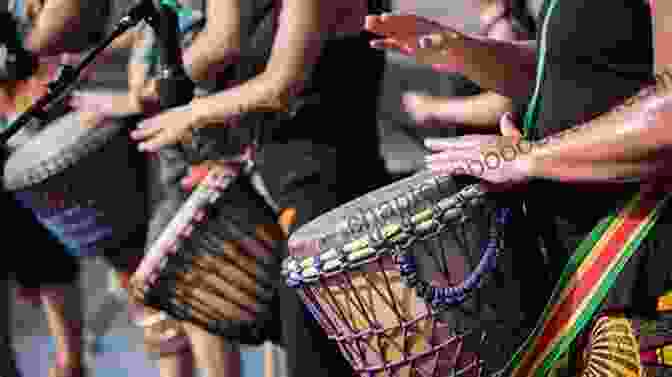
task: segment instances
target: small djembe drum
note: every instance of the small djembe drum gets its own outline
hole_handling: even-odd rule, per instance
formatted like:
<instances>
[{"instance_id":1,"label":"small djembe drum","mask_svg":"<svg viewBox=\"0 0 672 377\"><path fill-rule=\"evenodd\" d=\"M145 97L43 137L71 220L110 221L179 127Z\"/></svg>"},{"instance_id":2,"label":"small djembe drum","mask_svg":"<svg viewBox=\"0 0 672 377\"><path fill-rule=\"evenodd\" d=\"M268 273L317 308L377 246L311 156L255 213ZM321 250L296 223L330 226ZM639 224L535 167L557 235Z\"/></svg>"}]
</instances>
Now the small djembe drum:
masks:
<instances>
[{"instance_id":1,"label":"small djembe drum","mask_svg":"<svg viewBox=\"0 0 672 377\"><path fill-rule=\"evenodd\" d=\"M297 229L289 240L290 256L282 263L282 273L288 285L296 289L306 306L321 325L330 339L336 342L358 376L477 376L488 375L502 368L528 333L520 321L513 319L519 310L515 300L521 295L519 282L501 264L510 254L503 244L503 231L512 213L509 208L499 208L490 194L479 184L467 186L458 191L456 183L448 177L434 177L425 171L370 193L333 210ZM495 296L512 298L510 307L489 305L488 300ZM486 297L479 292L488 288L491 294Z\"/></svg>"},{"instance_id":2,"label":"small djembe drum","mask_svg":"<svg viewBox=\"0 0 672 377\"><path fill-rule=\"evenodd\" d=\"M280 262L277 249L285 238L280 227L276 224L274 211L262 204L252 208L246 206L255 194L247 181L242 179L236 185L232 185L239 173L238 167L229 168L222 165L214 168L193 192L151 246L131 280L130 293L133 300L164 312L177 319L191 322L214 334L231 339L243 344L258 344L277 337L277 330L273 326L277 292L274 285L279 279Z\"/></svg>"},{"instance_id":3,"label":"small djembe drum","mask_svg":"<svg viewBox=\"0 0 672 377\"><path fill-rule=\"evenodd\" d=\"M14 192L21 204L33 211L39 221L47 228L76 256L103 255L106 251L118 249L134 234L146 226L146 186L141 174L145 160L130 141L126 131L140 119L135 116L121 116L116 119L108 119L94 126L86 126L82 119L82 113L71 112L42 127L28 126L9 139L7 148L12 150L4 168L3 182L6 189Z\"/></svg>"}]
</instances>

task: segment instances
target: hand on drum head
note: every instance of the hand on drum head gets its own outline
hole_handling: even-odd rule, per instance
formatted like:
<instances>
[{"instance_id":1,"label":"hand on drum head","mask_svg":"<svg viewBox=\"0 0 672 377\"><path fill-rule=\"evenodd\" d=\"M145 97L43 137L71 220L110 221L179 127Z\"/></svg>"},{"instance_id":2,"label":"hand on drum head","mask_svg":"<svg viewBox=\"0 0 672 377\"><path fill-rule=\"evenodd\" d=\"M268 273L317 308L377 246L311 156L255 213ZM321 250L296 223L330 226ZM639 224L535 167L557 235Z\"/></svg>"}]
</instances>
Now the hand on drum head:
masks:
<instances>
[{"instance_id":1,"label":"hand on drum head","mask_svg":"<svg viewBox=\"0 0 672 377\"><path fill-rule=\"evenodd\" d=\"M439 62L434 61L429 63L435 70L443 72L455 72L460 71L463 64L462 54L458 43L450 43L453 39L457 41L464 35L454 29L440 24L436 22L419 16L407 14L407 15L386 13L381 15L370 15L366 17L364 29L370 32L385 37L384 39L372 40L371 47L381 49L387 49L411 56L414 56L424 64L424 56L428 54L433 55L438 46L440 48L441 58ZM444 35L455 37L453 38L443 38Z\"/></svg>"},{"instance_id":2,"label":"hand on drum head","mask_svg":"<svg viewBox=\"0 0 672 377\"><path fill-rule=\"evenodd\" d=\"M191 105L185 105L166 110L150 118L146 119L139 124L138 128L131 133L131 138L139 142L138 149L145 152L158 152L161 148L188 141L192 136L193 130L197 127L198 121L194 113Z\"/></svg>"},{"instance_id":3,"label":"hand on drum head","mask_svg":"<svg viewBox=\"0 0 672 377\"><path fill-rule=\"evenodd\" d=\"M532 176L532 169L530 159L533 145L529 142L522 139L522 135L514 125L511 113L506 113L500 121L501 136L495 135L470 135L459 137L439 139L427 139L425 145L436 153L426 157L426 162L429 169L438 175L451 175L458 176L463 175L472 176L494 184L515 184L527 182Z\"/></svg>"}]
</instances>

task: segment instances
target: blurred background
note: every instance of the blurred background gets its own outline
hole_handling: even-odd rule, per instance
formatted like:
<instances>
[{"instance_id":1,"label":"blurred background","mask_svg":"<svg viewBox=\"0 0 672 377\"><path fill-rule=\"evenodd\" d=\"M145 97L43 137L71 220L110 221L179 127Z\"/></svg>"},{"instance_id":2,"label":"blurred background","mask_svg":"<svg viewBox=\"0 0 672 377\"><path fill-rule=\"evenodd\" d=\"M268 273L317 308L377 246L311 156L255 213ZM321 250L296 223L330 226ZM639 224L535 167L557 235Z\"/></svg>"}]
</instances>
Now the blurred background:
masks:
<instances>
[{"instance_id":1,"label":"blurred background","mask_svg":"<svg viewBox=\"0 0 672 377\"><path fill-rule=\"evenodd\" d=\"M389 54L380 104L381 151L391 172L396 175L409 174L421 165L424 152L421 146L421 138L430 134L452 136L453 130L431 131L416 129L401 107L401 94L408 90L424 91L436 95L468 95L474 93L477 88L459 76L433 73L428 67L418 65L408 58L394 54ZM117 291L105 265L96 259L84 261L83 283L85 291L87 314L87 326L91 333L90 342L89 363L92 368L91 377L131 376L158 377L158 372L143 353L141 333L130 325L122 299L116 299ZM14 337L20 365L25 377L45 377L51 362L49 358L53 345L48 332L43 312L38 308L23 304L13 304L13 319ZM478 29L478 14L475 0L469 1L403 0L392 0L392 10L415 13L472 32ZM283 354L281 349L274 346L264 346L243 348L243 376L248 377L285 377ZM86 89L93 91L126 91L126 70L127 54L121 52L98 69L93 81ZM129 0L114 0L114 14L110 21L116 22L129 4ZM6 0L0 0L0 6L6 6Z\"/></svg>"}]
</instances>

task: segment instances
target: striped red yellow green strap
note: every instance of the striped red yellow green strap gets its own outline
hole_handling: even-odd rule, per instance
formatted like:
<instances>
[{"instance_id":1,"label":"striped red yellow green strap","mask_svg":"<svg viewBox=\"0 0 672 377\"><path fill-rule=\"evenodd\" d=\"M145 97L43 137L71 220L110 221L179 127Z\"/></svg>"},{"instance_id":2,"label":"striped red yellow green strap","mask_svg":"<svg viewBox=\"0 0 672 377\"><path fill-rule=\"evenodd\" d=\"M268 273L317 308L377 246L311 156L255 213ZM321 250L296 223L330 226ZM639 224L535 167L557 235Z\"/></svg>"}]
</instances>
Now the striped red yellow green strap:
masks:
<instances>
[{"instance_id":1,"label":"striped red yellow green strap","mask_svg":"<svg viewBox=\"0 0 672 377\"><path fill-rule=\"evenodd\" d=\"M669 194L645 195L637 193L622 210L613 213L598 224L592 232L579 246L565 268L536 329L514 356L507 369L512 377L544 377L553 365L568 349L578 334L590 320L626 263L636 250L656 221L660 210L669 198Z\"/></svg>"}]
</instances>

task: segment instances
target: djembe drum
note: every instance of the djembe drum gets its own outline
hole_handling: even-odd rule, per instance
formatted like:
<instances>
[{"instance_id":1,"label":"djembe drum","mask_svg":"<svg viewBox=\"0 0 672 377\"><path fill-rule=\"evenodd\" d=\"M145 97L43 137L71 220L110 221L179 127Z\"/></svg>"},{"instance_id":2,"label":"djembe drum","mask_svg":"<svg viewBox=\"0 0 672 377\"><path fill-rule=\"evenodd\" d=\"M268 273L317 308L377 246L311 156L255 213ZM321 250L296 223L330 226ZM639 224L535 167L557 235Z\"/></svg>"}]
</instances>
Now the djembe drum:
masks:
<instances>
[{"instance_id":1,"label":"djembe drum","mask_svg":"<svg viewBox=\"0 0 672 377\"><path fill-rule=\"evenodd\" d=\"M40 222L47 228L74 254L80 256L93 256L117 249L146 225L146 214L145 185L140 174L145 163L144 156L130 143L126 131L140 119L135 116L121 116L115 119L108 119L102 124L87 127L81 118L82 113L71 112L42 127L27 126L8 140L8 148L12 149L4 169L3 183L6 189L12 191L21 204L33 211Z\"/></svg>"},{"instance_id":2,"label":"djembe drum","mask_svg":"<svg viewBox=\"0 0 672 377\"><path fill-rule=\"evenodd\" d=\"M485 376L503 367L533 325L533 321L520 319L522 299L525 270L512 275L513 253L503 242L503 233L515 211L496 205L503 203L478 185L470 185L458 191L455 182L449 178L438 178L425 171L372 192L327 213L298 229L289 239L290 255L282 264L282 273L288 285L296 288L303 301L331 339L336 342L358 376Z\"/></svg>"},{"instance_id":3,"label":"djembe drum","mask_svg":"<svg viewBox=\"0 0 672 377\"><path fill-rule=\"evenodd\" d=\"M277 249L285 238L280 227L276 224L274 211L262 203L252 209L245 206L255 194L247 181L242 179L235 185L230 185L239 175L239 166L226 167L222 165L214 168L206 178L194 191L154 242L131 279L130 293L133 300L164 312L177 319L191 322L214 334L232 339L243 344L260 344L265 340L277 338L277 329L272 328L277 295L274 285L279 278L279 259Z\"/></svg>"}]
</instances>

